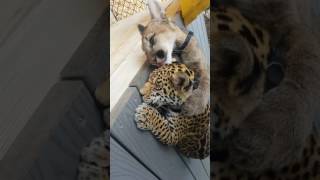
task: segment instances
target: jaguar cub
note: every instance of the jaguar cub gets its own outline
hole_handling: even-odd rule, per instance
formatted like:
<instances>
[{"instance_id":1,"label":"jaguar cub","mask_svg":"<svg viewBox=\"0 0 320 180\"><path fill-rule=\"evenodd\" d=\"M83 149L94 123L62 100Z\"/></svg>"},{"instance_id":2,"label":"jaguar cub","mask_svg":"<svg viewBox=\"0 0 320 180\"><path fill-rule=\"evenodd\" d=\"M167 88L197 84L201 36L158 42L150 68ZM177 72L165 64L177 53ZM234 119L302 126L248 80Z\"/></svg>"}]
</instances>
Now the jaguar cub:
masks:
<instances>
[{"instance_id":1,"label":"jaguar cub","mask_svg":"<svg viewBox=\"0 0 320 180\"><path fill-rule=\"evenodd\" d=\"M241 14L237 9L231 8L222 8L211 11L211 21L213 53L212 70L213 71L212 86L213 101L215 112L219 120L214 122L214 130L220 133L218 134L224 137L231 133L235 127L239 125L257 105L261 101L265 89L268 58L270 50L269 43L269 34L263 29L257 25L251 23L245 18Z\"/></svg>"},{"instance_id":2,"label":"jaguar cub","mask_svg":"<svg viewBox=\"0 0 320 180\"><path fill-rule=\"evenodd\" d=\"M299 104L293 104L290 100L296 100L296 93L289 88L300 89L290 83L297 83L292 80L289 73L298 72L303 68L297 64L287 64L291 61L301 58L320 57L316 52L310 51L305 42L301 43L298 49L288 51L292 53L298 52L302 54L288 56L285 78L280 84L269 91L265 91L268 57L273 36L270 30L257 25L241 14L237 9L228 7L211 11L212 23L211 21L213 52L213 76L212 81L215 114L220 118L213 123L211 147L211 178L215 180L224 179L235 180L242 179L265 180L280 180L295 179L316 180L320 179L320 140L318 134L312 126L308 112L311 105L304 107L308 90L296 91L303 94L304 99L298 99ZM305 74L309 71L303 72L305 77L312 78L315 71L311 74ZM305 88L311 85L304 82L298 82ZM221 153L222 147L227 147L227 152ZM289 34L285 34L285 39L289 38ZM296 42L285 46L291 47ZM299 48L306 50L299 52ZM289 89L282 89L288 85ZM290 68L295 70L290 72ZM300 73L294 73L295 76ZM316 68L318 64L313 66ZM225 155L225 157L218 156Z\"/></svg>"},{"instance_id":3,"label":"jaguar cub","mask_svg":"<svg viewBox=\"0 0 320 180\"><path fill-rule=\"evenodd\" d=\"M150 130L157 139L161 142L168 145L175 145L181 153L187 157L201 159L203 159L209 155L209 116L210 110L209 103L200 115L187 116L181 113L179 108L193 92L194 72L190 70L183 64L177 64L175 63L162 66L151 73L148 80L140 91L143 96L144 102L136 109L135 120L138 128L144 130Z\"/></svg>"}]
</instances>

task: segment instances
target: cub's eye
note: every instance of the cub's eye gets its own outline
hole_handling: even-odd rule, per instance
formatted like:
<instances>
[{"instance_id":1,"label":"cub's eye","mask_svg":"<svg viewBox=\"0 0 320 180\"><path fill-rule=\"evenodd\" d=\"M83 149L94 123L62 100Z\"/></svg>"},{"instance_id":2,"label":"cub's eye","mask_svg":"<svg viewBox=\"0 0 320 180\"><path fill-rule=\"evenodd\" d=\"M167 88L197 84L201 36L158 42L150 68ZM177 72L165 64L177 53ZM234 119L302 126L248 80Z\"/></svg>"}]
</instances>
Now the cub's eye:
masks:
<instances>
[{"instance_id":1,"label":"cub's eye","mask_svg":"<svg viewBox=\"0 0 320 180\"><path fill-rule=\"evenodd\" d=\"M190 88L193 84L191 80L190 79L188 85L184 87L184 91L185 89L186 91L190 89Z\"/></svg>"},{"instance_id":2,"label":"cub's eye","mask_svg":"<svg viewBox=\"0 0 320 180\"><path fill-rule=\"evenodd\" d=\"M153 46L155 43L155 38L154 40L155 34L154 34L150 37L149 41L151 46Z\"/></svg>"}]
</instances>

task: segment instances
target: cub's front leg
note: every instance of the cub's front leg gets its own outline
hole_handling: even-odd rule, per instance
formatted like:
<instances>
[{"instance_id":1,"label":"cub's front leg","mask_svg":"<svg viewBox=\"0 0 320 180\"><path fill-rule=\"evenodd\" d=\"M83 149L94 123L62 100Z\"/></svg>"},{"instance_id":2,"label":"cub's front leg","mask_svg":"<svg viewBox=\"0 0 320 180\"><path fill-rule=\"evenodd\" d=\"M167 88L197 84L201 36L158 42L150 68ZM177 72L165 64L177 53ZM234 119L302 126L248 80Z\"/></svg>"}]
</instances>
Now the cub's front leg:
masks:
<instances>
[{"instance_id":1,"label":"cub's front leg","mask_svg":"<svg viewBox=\"0 0 320 180\"><path fill-rule=\"evenodd\" d=\"M179 141L180 140L183 133L183 128L178 127L180 123L179 122L179 118L178 116L174 116L166 118L161 115L158 111L158 110L151 106L145 103L144 103L140 105L139 105L137 109L136 108L135 121L136 123L138 128L144 130L151 130L152 132L156 137L160 141L165 144L172 145L176 145Z\"/></svg>"}]
</instances>

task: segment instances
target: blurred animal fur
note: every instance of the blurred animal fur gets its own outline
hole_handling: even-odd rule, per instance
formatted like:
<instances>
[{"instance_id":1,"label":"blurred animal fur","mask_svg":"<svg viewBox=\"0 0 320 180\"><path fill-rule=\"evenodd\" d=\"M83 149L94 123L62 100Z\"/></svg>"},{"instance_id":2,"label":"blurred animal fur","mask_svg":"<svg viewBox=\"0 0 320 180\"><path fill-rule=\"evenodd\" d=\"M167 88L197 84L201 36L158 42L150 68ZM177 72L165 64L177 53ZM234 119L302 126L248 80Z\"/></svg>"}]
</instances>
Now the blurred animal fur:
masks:
<instances>
[{"instance_id":1,"label":"blurred animal fur","mask_svg":"<svg viewBox=\"0 0 320 180\"><path fill-rule=\"evenodd\" d=\"M296 1L274 0L226 0L224 6L237 8L250 22L258 24L270 33L270 47L276 47L281 53L279 57L284 62L285 76L281 83L276 87L265 93L260 101L248 116L238 122L235 133L220 141L217 139L210 140L222 145L228 152L228 160L233 167L245 172L258 173L268 170L278 170L299 160L303 154L303 149L311 134L313 134L315 128L314 123L315 115L318 111L320 100L320 48L317 39L307 26L305 26L298 14ZM239 46L242 42L235 42L239 35L230 35L216 39L213 38L211 49L228 52L231 46L234 57L247 57L251 54L243 54L243 50L244 46ZM225 44L231 43L224 49L216 46L222 42ZM245 102L239 106L246 106ZM315 169L320 168L318 164Z\"/></svg>"},{"instance_id":2,"label":"blurred animal fur","mask_svg":"<svg viewBox=\"0 0 320 180\"><path fill-rule=\"evenodd\" d=\"M175 48L181 46L188 35L180 29L180 28L167 18L161 5L157 0L149 0L148 5L151 17L151 21L146 26L140 25L138 26L142 37L142 48L146 55L147 59L151 64L159 66L172 63L175 60L186 65L190 69L195 72L196 83L198 83L198 87L184 104L182 107L182 112L186 115L200 114L206 107L209 101L210 96L209 73L205 64L205 60L200 48L198 47L196 39L192 37L189 43L181 52L180 57L173 57L172 55Z\"/></svg>"}]
</instances>

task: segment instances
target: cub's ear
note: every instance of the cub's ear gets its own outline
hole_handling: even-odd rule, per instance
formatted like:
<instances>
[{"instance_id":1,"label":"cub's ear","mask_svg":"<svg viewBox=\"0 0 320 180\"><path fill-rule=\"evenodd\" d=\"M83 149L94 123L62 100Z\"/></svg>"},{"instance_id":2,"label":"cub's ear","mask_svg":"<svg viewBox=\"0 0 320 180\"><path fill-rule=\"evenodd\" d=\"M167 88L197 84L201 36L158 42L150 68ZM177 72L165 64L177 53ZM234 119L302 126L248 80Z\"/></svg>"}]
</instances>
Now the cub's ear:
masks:
<instances>
[{"instance_id":1,"label":"cub's ear","mask_svg":"<svg viewBox=\"0 0 320 180\"><path fill-rule=\"evenodd\" d=\"M174 74L171 79L172 82L176 90L188 90L188 88L190 88L192 84L192 82L191 82L186 74L181 72L177 72L179 73Z\"/></svg>"},{"instance_id":2,"label":"cub's ear","mask_svg":"<svg viewBox=\"0 0 320 180\"><path fill-rule=\"evenodd\" d=\"M145 26L144 26L140 24L138 24L138 29L141 35L142 33L143 35L144 29L145 31Z\"/></svg>"},{"instance_id":3,"label":"cub's ear","mask_svg":"<svg viewBox=\"0 0 320 180\"><path fill-rule=\"evenodd\" d=\"M164 8L163 8L158 0L148 0L148 6L149 12L151 16L152 19L166 19L165 12Z\"/></svg>"}]
</instances>

